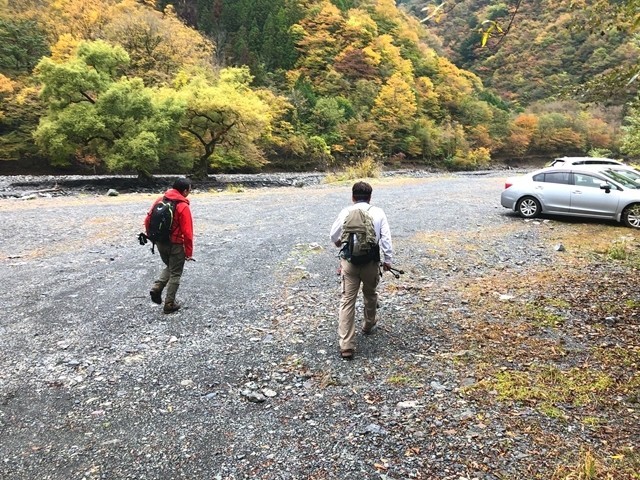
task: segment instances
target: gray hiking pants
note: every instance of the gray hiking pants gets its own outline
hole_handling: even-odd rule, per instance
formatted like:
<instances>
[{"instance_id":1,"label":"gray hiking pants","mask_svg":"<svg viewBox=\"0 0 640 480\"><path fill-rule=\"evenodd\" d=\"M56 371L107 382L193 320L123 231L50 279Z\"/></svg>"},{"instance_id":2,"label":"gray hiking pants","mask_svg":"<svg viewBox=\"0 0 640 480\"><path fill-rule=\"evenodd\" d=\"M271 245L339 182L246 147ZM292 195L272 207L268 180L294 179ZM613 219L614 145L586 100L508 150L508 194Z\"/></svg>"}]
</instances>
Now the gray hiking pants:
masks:
<instances>
[{"instance_id":1,"label":"gray hiking pants","mask_svg":"<svg viewBox=\"0 0 640 480\"><path fill-rule=\"evenodd\" d=\"M166 285L167 289L165 303L174 302L184 268L186 258L183 244L178 244L159 242L156 246L162 260L165 265L155 283L162 291Z\"/></svg>"}]
</instances>

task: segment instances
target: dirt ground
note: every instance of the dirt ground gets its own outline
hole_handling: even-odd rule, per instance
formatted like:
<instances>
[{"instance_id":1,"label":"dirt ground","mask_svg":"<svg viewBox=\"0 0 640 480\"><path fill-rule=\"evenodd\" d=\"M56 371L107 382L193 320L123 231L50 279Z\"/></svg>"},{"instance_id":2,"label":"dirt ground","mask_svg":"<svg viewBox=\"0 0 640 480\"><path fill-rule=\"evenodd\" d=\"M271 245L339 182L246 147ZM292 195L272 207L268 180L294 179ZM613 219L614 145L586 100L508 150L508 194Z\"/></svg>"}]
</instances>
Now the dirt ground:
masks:
<instances>
[{"instance_id":1,"label":"dirt ground","mask_svg":"<svg viewBox=\"0 0 640 480\"><path fill-rule=\"evenodd\" d=\"M613 223L553 218L526 222L499 206L506 171L481 175L441 174L418 178L393 177L373 180L373 203L384 208L391 223L397 266L407 272L398 279L385 272L381 285L380 328L372 336L360 336L353 362L338 357L336 337L339 285L337 251L328 242L329 226L350 197L350 183L217 190L203 185L190 196L196 232L194 263L188 263L178 295L185 308L168 316L147 296L161 260L136 241L144 215L160 191L107 196L105 187L46 197L0 199L0 272L4 280L4 314L0 318L0 478L15 479L469 479L640 479L640 293L637 287L640 233Z\"/></svg>"}]
</instances>

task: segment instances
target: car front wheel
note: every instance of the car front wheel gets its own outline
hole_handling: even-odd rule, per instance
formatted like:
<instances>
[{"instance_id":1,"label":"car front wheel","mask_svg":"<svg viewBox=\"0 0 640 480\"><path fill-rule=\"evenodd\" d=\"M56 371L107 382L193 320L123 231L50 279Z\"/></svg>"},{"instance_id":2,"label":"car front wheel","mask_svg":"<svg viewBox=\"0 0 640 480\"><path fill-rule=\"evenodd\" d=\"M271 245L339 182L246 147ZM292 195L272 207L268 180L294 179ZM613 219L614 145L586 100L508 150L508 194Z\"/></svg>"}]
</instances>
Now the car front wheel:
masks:
<instances>
[{"instance_id":1,"label":"car front wheel","mask_svg":"<svg viewBox=\"0 0 640 480\"><path fill-rule=\"evenodd\" d=\"M640 204L635 204L627 207L622 213L622 221L624 225L631 228L640 229Z\"/></svg>"},{"instance_id":2,"label":"car front wheel","mask_svg":"<svg viewBox=\"0 0 640 480\"><path fill-rule=\"evenodd\" d=\"M541 211L541 206L538 200L532 197L524 197L518 201L516 209L519 214L524 218L535 218L539 216Z\"/></svg>"}]
</instances>

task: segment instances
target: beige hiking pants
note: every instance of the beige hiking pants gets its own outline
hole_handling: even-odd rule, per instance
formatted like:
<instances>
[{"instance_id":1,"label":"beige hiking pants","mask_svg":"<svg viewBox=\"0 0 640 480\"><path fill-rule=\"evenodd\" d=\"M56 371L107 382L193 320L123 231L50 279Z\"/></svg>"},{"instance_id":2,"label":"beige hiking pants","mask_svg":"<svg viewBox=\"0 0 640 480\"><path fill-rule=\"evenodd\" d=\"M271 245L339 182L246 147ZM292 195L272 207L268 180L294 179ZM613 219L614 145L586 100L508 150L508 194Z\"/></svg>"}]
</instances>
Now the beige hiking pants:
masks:
<instances>
[{"instance_id":1,"label":"beige hiking pants","mask_svg":"<svg viewBox=\"0 0 640 480\"><path fill-rule=\"evenodd\" d=\"M339 345L341 350L355 349L355 306L361 283L364 303L364 318L363 327L372 327L376 322L376 312L378 297L376 289L380 279L378 262L373 262L360 266L356 266L343 259L341 260L342 294L339 315L339 323L338 327Z\"/></svg>"}]
</instances>

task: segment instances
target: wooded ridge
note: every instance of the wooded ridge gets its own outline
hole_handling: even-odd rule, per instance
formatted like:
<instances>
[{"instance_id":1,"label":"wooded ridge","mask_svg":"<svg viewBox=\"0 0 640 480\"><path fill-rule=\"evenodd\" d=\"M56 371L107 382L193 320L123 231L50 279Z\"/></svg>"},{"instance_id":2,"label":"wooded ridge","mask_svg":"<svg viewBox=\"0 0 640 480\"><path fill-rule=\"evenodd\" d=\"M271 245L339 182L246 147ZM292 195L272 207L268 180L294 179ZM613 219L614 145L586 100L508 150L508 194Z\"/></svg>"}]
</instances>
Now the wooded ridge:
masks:
<instances>
[{"instance_id":1,"label":"wooded ridge","mask_svg":"<svg viewBox=\"0 0 640 480\"><path fill-rule=\"evenodd\" d=\"M257 172L266 168L296 171L333 170L366 160L397 167L407 164L462 170L484 168L493 162L536 156L550 159L558 155L593 154L617 157L636 155L633 104L635 85L614 88L617 93L598 103L578 102L577 89L616 65L637 66L637 48L631 41L631 29L593 39L587 31L569 34L580 21L588 22L589 4L576 19L569 6L530 2L514 16L513 4L458 2L442 15L425 17L429 4L388 0L207 0L182 2L118 0L5 0L0 17L0 158L3 174L21 167L38 171L50 166L78 171L138 173L189 172L199 177L211 172ZM498 48L480 42L482 19L504 22L511 16L517 20Z\"/></svg>"}]
</instances>

